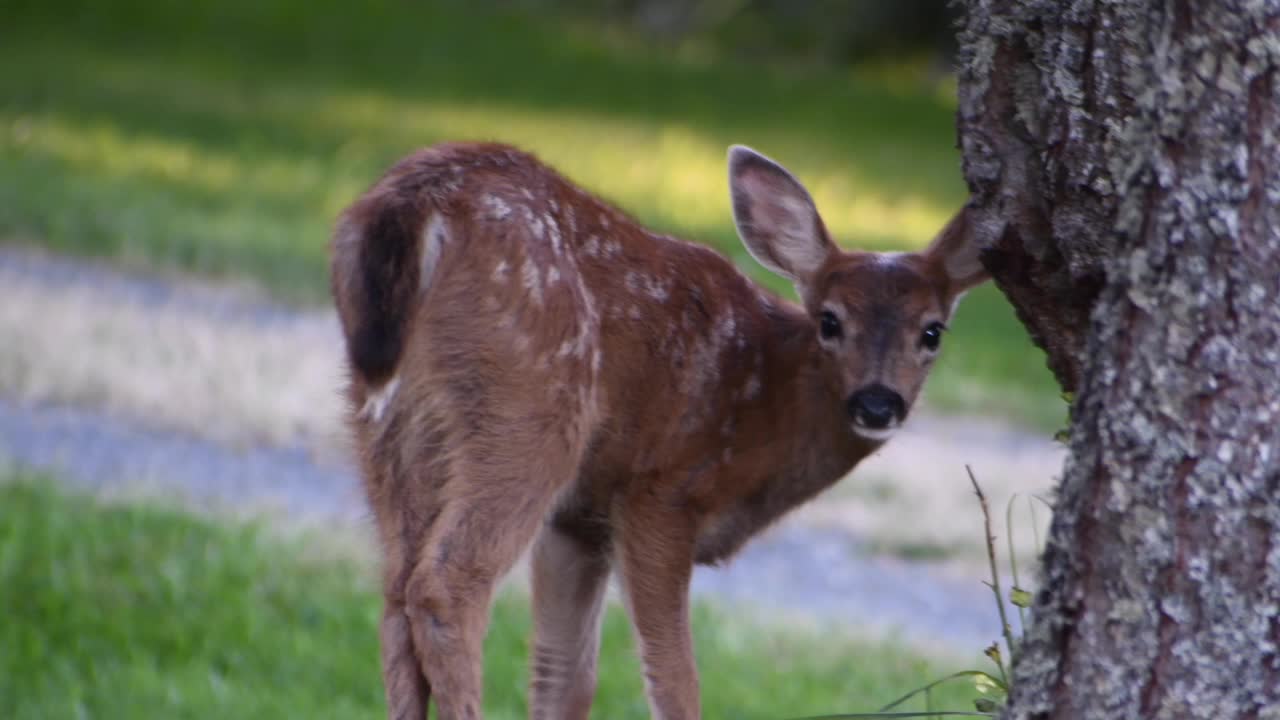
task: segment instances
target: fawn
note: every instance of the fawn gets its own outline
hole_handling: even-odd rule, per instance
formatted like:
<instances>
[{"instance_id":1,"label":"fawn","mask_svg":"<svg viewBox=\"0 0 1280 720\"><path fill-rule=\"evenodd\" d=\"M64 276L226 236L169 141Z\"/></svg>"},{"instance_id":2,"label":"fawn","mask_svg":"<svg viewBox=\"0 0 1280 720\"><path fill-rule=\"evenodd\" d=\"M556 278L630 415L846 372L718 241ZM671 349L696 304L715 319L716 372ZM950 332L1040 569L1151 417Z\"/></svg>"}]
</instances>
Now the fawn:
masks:
<instances>
[{"instance_id":1,"label":"fawn","mask_svg":"<svg viewBox=\"0 0 1280 720\"><path fill-rule=\"evenodd\" d=\"M717 252L647 230L524 152L503 145L456 143L425 148L400 161L339 217L332 245L332 289L347 344L351 422L366 490L384 553L385 607L380 626L381 657L389 717L422 719L432 698L441 719L481 717L481 650L495 584L530 544L534 627L529 714L536 718L587 718L595 689L600 623L607 578L615 572L638 641L652 715L670 720L699 717L699 690L690 633L688 591L693 564L720 562L781 515L834 483L888 439L908 413L937 354L946 323L963 292L986 279L962 209L924 252L879 254L837 250L804 186L782 166L744 146L729 149L729 177L734 218L742 240L755 260L794 283L801 306L760 289Z\"/></svg>"}]
</instances>

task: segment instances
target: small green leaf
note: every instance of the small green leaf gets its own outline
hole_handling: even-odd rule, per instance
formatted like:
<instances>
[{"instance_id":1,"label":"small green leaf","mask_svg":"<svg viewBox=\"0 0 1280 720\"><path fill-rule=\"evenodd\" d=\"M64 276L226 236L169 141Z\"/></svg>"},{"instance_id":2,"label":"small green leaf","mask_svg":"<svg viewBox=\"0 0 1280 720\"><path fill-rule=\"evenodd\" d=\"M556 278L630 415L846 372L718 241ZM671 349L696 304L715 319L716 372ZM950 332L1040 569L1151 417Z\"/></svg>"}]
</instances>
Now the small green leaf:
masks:
<instances>
[{"instance_id":1,"label":"small green leaf","mask_svg":"<svg viewBox=\"0 0 1280 720\"><path fill-rule=\"evenodd\" d=\"M1032 600L1032 596L1030 592L1024 589L1014 586L1010 591L1010 602L1014 605L1020 608L1027 608L1031 606Z\"/></svg>"},{"instance_id":2,"label":"small green leaf","mask_svg":"<svg viewBox=\"0 0 1280 720\"><path fill-rule=\"evenodd\" d=\"M976 698L974 702L975 709L980 712L995 712L1000 709L1000 705L995 700L988 698Z\"/></svg>"},{"instance_id":3,"label":"small green leaf","mask_svg":"<svg viewBox=\"0 0 1280 720\"><path fill-rule=\"evenodd\" d=\"M1063 428L1056 431L1053 436L1053 440L1059 443L1065 444L1069 442L1070 438L1070 428Z\"/></svg>"}]
</instances>

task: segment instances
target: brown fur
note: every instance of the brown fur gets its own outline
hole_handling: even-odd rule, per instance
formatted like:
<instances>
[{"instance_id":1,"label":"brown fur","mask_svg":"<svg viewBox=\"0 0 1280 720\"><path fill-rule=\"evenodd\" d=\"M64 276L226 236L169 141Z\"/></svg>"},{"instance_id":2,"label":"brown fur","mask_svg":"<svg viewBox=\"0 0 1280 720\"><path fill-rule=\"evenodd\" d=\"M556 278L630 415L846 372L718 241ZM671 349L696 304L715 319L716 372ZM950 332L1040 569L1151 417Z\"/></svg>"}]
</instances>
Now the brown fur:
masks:
<instances>
[{"instance_id":1,"label":"brown fur","mask_svg":"<svg viewBox=\"0 0 1280 720\"><path fill-rule=\"evenodd\" d=\"M922 326L948 317L957 295L984 278L967 245L962 212L928 251L887 260L835 250L803 187L777 165L743 148L730 153L735 215L749 248L769 266L795 280L806 305L801 308L762 291L713 250L652 233L524 153L500 145L446 144L420 151L396 165L340 218L334 241L332 282L353 371L348 392L363 476L385 555L385 610L380 634L389 716L419 720L433 698L441 718L478 718L481 713L481 645L495 583L531 543L535 629L530 716L586 718L593 693L604 583L616 571L638 636L654 717L695 718L700 713L686 599L693 564L720 562L783 513L832 484L881 443L855 432L846 406L852 392L876 382L899 392L909 409L933 359L919 347ZM841 315L844 337L821 341L814 320L827 307Z\"/></svg>"}]
</instances>

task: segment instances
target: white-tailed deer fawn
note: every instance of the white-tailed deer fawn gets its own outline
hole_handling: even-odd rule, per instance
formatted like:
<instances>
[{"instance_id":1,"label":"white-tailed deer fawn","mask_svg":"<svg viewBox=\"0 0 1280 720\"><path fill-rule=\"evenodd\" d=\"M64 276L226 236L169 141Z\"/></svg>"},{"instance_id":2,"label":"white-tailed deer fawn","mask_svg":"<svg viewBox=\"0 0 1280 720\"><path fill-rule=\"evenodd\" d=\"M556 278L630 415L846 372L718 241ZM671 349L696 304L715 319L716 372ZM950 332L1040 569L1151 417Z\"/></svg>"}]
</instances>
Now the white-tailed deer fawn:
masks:
<instances>
[{"instance_id":1,"label":"white-tailed deer fawn","mask_svg":"<svg viewBox=\"0 0 1280 720\"><path fill-rule=\"evenodd\" d=\"M481 649L495 584L530 544L534 627L530 708L535 718L586 718L594 695L601 613L607 577L615 572L637 636L653 716L670 720L699 717L699 693L689 626L688 587L693 565L720 562L782 514L831 485L884 442L905 418L935 358L946 323L961 293L986 278L960 212L923 253L843 253L833 244L806 189L780 165L743 146L729 150L729 172L734 218L746 248L763 265L793 282L804 304L781 300L752 283L727 259L705 247L654 234L521 151L496 144L445 144L417 152L396 165L339 218L333 243L332 282L351 367L349 398L363 477L384 552L385 608L379 632L389 716L421 720L433 697L441 719L481 716Z\"/></svg>"}]
</instances>

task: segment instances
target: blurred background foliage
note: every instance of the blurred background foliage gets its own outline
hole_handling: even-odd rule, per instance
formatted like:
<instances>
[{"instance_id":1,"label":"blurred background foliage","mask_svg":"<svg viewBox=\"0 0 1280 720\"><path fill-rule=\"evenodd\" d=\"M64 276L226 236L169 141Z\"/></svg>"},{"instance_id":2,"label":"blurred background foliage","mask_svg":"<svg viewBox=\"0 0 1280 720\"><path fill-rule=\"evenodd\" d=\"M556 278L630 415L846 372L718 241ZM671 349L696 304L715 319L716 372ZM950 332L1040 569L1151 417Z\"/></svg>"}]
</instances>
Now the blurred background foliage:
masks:
<instances>
[{"instance_id":1,"label":"blurred background foliage","mask_svg":"<svg viewBox=\"0 0 1280 720\"><path fill-rule=\"evenodd\" d=\"M724 148L734 142L751 144L785 163L809 184L833 233L847 247L883 250L920 248L965 198L954 137L954 90L946 71L951 10L942 2L671 0L474 0L336 2L332 0L198 0L180 4L143 0L7 0L0 56L0 238L111 258L126 265L174 269L251 281L292 302L326 301L326 241L333 216L395 159L420 146L446 139L496 139L524 146L656 228L713 244L777 290L790 291L748 259L733 233L724 178ZM984 287L966 300L928 396L935 406L1010 417L1051 428L1064 414L1040 357L996 290Z\"/></svg>"},{"instance_id":2,"label":"blurred background foliage","mask_svg":"<svg viewBox=\"0 0 1280 720\"><path fill-rule=\"evenodd\" d=\"M360 4L279 0L169 4L132 0L109 3L11 2L9 40L0 49L0 116L9 131L0 135L0 231L70 250L115 256L126 262L253 278L289 298L319 302L325 292L324 241L331 218L390 162L414 147L449 138L493 138L524 145L654 226L711 242L751 268L732 232L723 180L723 148L732 141L753 144L787 163L809 183L832 230L850 247L902 250L921 246L963 199L948 88L920 66L937 67L948 15L941 2L874 3L696 2L581 2L410 2L383 0ZM970 301L959 324L965 349L947 354L934 397L945 406L1006 412L1048 424L1061 412L1042 401L1048 387L1040 361L989 288ZM972 380L997 379L1042 395L1028 403L1025 392L981 393Z\"/></svg>"},{"instance_id":3,"label":"blurred background foliage","mask_svg":"<svg viewBox=\"0 0 1280 720\"><path fill-rule=\"evenodd\" d=\"M905 58L927 58L937 74L946 73L956 45L954 28L959 16L958 6L946 0L805 0L499 0L488 0L492 5L516 7L534 13L549 13L572 17L588 16L595 23L611 24L668 48L703 44L711 46L732 57L759 59L762 55L791 60L805 60L836 64L850 64L880 59L899 64Z\"/></svg>"}]
</instances>

